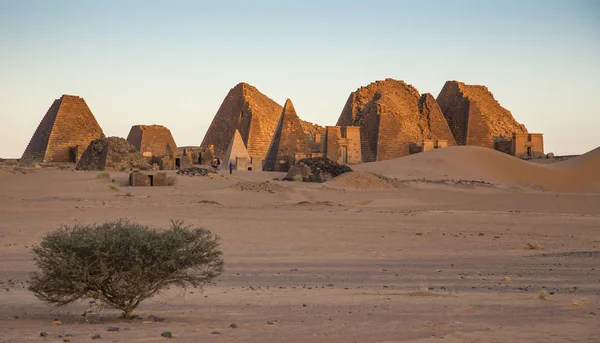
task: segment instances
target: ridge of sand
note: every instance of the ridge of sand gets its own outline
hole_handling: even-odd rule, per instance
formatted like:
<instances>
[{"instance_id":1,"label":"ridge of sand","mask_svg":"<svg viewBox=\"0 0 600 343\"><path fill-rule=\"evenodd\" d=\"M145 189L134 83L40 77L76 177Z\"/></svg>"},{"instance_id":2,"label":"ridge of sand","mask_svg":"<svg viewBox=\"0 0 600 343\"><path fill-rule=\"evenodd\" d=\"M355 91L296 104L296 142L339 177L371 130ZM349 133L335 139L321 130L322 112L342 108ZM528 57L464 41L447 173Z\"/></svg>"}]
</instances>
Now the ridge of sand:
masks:
<instances>
[{"instance_id":1,"label":"ridge of sand","mask_svg":"<svg viewBox=\"0 0 600 343\"><path fill-rule=\"evenodd\" d=\"M374 173L401 180L414 178L473 180L484 181L507 186L534 186L548 191L596 193L600 191L600 148L593 150L586 154L569 160L550 165L535 164L491 149L473 146L456 146L384 161L363 164L355 166L353 170Z\"/></svg>"},{"instance_id":2,"label":"ridge of sand","mask_svg":"<svg viewBox=\"0 0 600 343\"><path fill-rule=\"evenodd\" d=\"M371 172L352 171L341 175L328 182L328 185L339 187L347 187L361 189L389 189L402 188L406 187L401 181Z\"/></svg>"}]
</instances>

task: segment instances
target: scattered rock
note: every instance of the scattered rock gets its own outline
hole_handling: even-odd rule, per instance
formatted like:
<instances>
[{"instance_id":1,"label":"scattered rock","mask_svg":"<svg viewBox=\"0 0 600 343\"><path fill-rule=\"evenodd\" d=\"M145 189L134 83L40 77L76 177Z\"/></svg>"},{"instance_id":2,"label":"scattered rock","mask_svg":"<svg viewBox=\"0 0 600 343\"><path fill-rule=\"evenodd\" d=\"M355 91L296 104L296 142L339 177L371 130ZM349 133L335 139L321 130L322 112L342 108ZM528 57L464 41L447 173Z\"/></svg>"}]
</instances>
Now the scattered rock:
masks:
<instances>
[{"instance_id":1,"label":"scattered rock","mask_svg":"<svg viewBox=\"0 0 600 343\"><path fill-rule=\"evenodd\" d=\"M137 150L135 146L125 139L118 137L111 137L105 138L103 137L92 141L84 152L76 166L76 170L93 170L122 171L134 169L146 170L151 168L143 154Z\"/></svg>"},{"instance_id":2,"label":"scattered rock","mask_svg":"<svg viewBox=\"0 0 600 343\"><path fill-rule=\"evenodd\" d=\"M54 320L51 325L56 326L63 325L63 323L59 320Z\"/></svg>"},{"instance_id":3,"label":"scattered rock","mask_svg":"<svg viewBox=\"0 0 600 343\"><path fill-rule=\"evenodd\" d=\"M108 327L107 331L110 332L119 332L120 330L120 328L118 327Z\"/></svg>"},{"instance_id":4,"label":"scattered rock","mask_svg":"<svg viewBox=\"0 0 600 343\"><path fill-rule=\"evenodd\" d=\"M47 337L48 335L48 333L46 332L40 332L40 337Z\"/></svg>"},{"instance_id":5,"label":"scattered rock","mask_svg":"<svg viewBox=\"0 0 600 343\"><path fill-rule=\"evenodd\" d=\"M63 339L63 342L67 343L72 341L68 338L64 338L66 339Z\"/></svg>"},{"instance_id":6,"label":"scattered rock","mask_svg":"<svg viewBox=\"0 0 600 343\"><path fill-rule=\"evenodd\" d=\"M93 340L97 339L101 339L102 338L101 335L97 334L94 335L90 338Z\"/></svg>"},{"instance_id":7,"label":"scattered rock","mask_svg":"<svg viewBox=\"0 0 600 343\"><path fill-rule=\"evenodd\" d=\"M231 328L236 329L238 328L238 325L234 323L233 322L230 326Z\"/></svg>"},{"instance_id":8,"label":"scattered rock","mask_svg":"<svg viewBox=\"0 0 600 343\"><path fill-rule=\"evenodd\" d=\"M219 335L222 334L218 331L212 331L211 334L215 335Z\"/></svg>"},{"instance_id":9,"label":"scattered rock","mask_svg":"<svg viewBox=\"0 0 600 343\"><path fill-rule=\"evenodd\" d=\"M172 338L173 337L171 332L167 331L166 331L162 333L161 332L161 337L170 338Z\"/></svg>"},{"instance_id":10,"label":"scattered rock","mask_svg":"<svg viewBox=\"0 0 600 343\"><path fill-rule=\"evenodd\" d=\"M198 167L190 167L186 168L183 168L177 171L178 176L179 175L196 176L205 176L216 175L217 173L209 169Z\"/></svg>"},{"instance_id":11,"label":"scattered rock","mask_svg":"<svg viewBox=\"0 0 600 343\"><path fill-rule=\"evenodd\" d=\"M202 204L217 205L221 205L220 203L215 201L209 200L201 200L196 203L198 203Z\"/></svg>"},{"instance_id":12,"label":"scattered rock","mask_svg":"<svg viewBox=\"0 0 600 343\"><path fill-rule=\"evenodd\" d=\"M247 182L239 182L229 187L240 191L248 191L262 193L260 192L277 193L282 193L289 192L293 191L293 189L276 184L268 181L262 182Z\"/></svg>"},{"instance_id":13,"label":"scattered rock","mask_svg":"<svg viewBox=\"0 0 600 343\"><path fill-rule=\"evenodd\" d=\"M164 322L165 318L164 317L160 317L152 315L148 316L150 317L147 317L148 320L152 320L154 322Z\"/></svg>"},{"instance_id":14,"label":"scattered rock","mask_svg":"<svg viewBox=\"0 0 600 343\"><path fill-rule=\"evenodd\" d=\"M339 164L325 157L320 157L316 158L306 158L302 159L291 168L283 180L288 181L318 182L324 182L347 172L351 172L353 170L348 166Z\"/></svg>"}]
</instances>

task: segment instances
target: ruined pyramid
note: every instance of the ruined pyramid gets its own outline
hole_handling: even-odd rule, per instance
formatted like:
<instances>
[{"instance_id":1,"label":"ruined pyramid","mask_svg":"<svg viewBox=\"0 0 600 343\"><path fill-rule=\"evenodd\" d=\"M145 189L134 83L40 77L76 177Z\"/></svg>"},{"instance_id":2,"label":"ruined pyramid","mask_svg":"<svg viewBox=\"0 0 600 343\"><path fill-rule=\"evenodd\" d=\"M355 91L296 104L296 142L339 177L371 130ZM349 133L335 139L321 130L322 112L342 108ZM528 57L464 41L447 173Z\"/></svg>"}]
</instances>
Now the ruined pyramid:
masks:
<instances>
[{"instance_id":1,"label":"ruined pyramid","mask_svg":"<svg viewBox=\"0 0 600 343\"><path fill-rule=\"evenodd\" d=\"M311 149L308 137L303 130L301 122L290 99L287 99L284 106L271 143L269 149L263 168L264 171L287 171L295 162L294 156L296 153L303 154L311 154Z\"/></svg>"},{"instance_id":2,"label":"ruined pyramid","mask_svg":"<svg viewBox=\"0 0 600 343\"><path fill-rule=\"evenodd\" d=\"M395 158L407 155L411 152L411 149L419 147L423 140L427 139L436 140L447 140L449 145L456 145L453 137L444 117L435 100L430 94L420 95L416 88L401 81L390 79L376 81L351 93L337 123L338 126L361 126L361 149L363 161L367 162Z\"/></svg>"},{"instance_id":3,"label":"ruined pyramid","mask_svg":"<svg viewBox=\"0 0 600 343\"><path fill-rule=\"evenodd\" d=\"M438 96L437 101L451 129L458 145L473 145L494 148L494 141L503 141L511 138L513 133L527 133L526 127L515 120L510 112L499 104L487 87L478 85L467 85L462 82L454 81L447 81Z\"/></svg>"},{"instance_id":4,"label":"ruined pyramid","mask_svg":"<svg viewBox=\"0 0 600 343\"><path fill-rule=\"evenodd\" d=\"M149 157L178 156L179 154L179 150L169 129L160 125L136 125L131 128L127 138L127 140L141 152L145 157Z\"/></svg>"},{"instance_id":5,"label":"ruined pyramid","mask_svg":"<svg viewBox=\"0 0 600 343\"><path fill-rule=\"evenodd\" d=\"M245 158L250 159L248 152L240 134L238 130L236 129L225 154L225 157L222 162L226 166L228 166L229 162L233 162L234 166L236 163L236 158Z\"/></svg>"},{"instance_id":6,"label":"ruined pyramid","mask_svg":"<svg viewBox=\"0 0 600 343\"><path fill-rule=\"evenodd\" d=\"M83 98L70 95L64 95L54 101L38 126L23 154L20 163L24 165L47 162L77 162L92 140L103 137L102 130Z\"/></svg>"},{"instance_id":7,"label":"ruined pyramid","mask_svg":"<svg viewBox=\"0 0 600 343\"><path fill-rule=\"evenodd\" d=\"M129 142L126 139L118 137L104 137L92 141L84 152L76 167L77 170L91 170L124 171L134 169L150 169L145 157Z\"/></svg>"}]
</instances>

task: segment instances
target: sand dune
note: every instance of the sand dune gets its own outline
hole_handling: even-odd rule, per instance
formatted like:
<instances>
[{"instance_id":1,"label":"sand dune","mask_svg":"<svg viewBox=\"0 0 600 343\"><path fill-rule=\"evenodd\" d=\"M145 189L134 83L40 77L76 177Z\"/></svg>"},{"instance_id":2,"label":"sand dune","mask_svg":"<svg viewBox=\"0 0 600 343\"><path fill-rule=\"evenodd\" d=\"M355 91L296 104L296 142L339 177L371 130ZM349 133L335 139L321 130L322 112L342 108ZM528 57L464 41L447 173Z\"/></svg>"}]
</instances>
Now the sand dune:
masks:
<instances>
[{"instance_id":1,"label":"sand dune","mask_svg":"<svg viewBox=\"0 0 600 343\"><path fill-rule=\"evenodd\" d=\"M436 179L452 179L485 181L500 185L512 187L525 187L542 188L549 191L568 192L587 192L595 193L600 192L600 148L578 157L562 162L549 165L534 164L494 150L485 148L468 146L459 146L422 153L401 158L359 165L353 168L357 171L370 172L400 179L413 179L417 178Z\"/></svg>"}]
</instances>

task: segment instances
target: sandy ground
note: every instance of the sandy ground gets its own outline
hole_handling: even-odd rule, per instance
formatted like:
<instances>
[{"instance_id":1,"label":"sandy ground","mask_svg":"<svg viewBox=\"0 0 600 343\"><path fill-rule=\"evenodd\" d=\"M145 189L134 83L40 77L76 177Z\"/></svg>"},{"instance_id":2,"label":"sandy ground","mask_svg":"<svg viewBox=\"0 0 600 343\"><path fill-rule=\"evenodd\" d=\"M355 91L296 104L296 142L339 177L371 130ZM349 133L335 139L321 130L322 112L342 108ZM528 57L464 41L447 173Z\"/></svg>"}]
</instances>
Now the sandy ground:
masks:
<instances>
[{"instance_id":1,"label":"sandy ground","mask_svg":"<svg viewBox=\"0 0 600 343\"><path fill-rule=\"evenodd\" d=\"M180 176L174 187L132 188L125 186L126 173L111 173L121 187L119 191L109 190L108 181L96 179L96 173L48 170L28 170L26 174L0 169L0 342L90 342L96 333L103 337L93 342L554 342L600 342L600 187L599 150L570 160L545 166L535 165L493 152L461 147L357 166L359 172L322 184L272 181L281 173L241 172L212 178ZM49 231L63 224L98 222L126 217L155 226L166 226L172 218L212 230L221 237L227 269L214 286L199 290L172 289L142 304L136 313L143 318L153 315L166 318L162 323L143 320L121 321L116 311L105 311L99 323L86 323L81 314L88 304L77 304L55 310L26 291L28 274L34 269L29 249ZM543 250L526 250L526 243L542 244ZM171 331L173 339L160 337L163 331ZM547 300L538 299L541 289L548 293ZM107 332L108 326L119 326L119 332ZM51 326L53 319L62 320L63 326Z\"/></svg>"}]
</instances>

